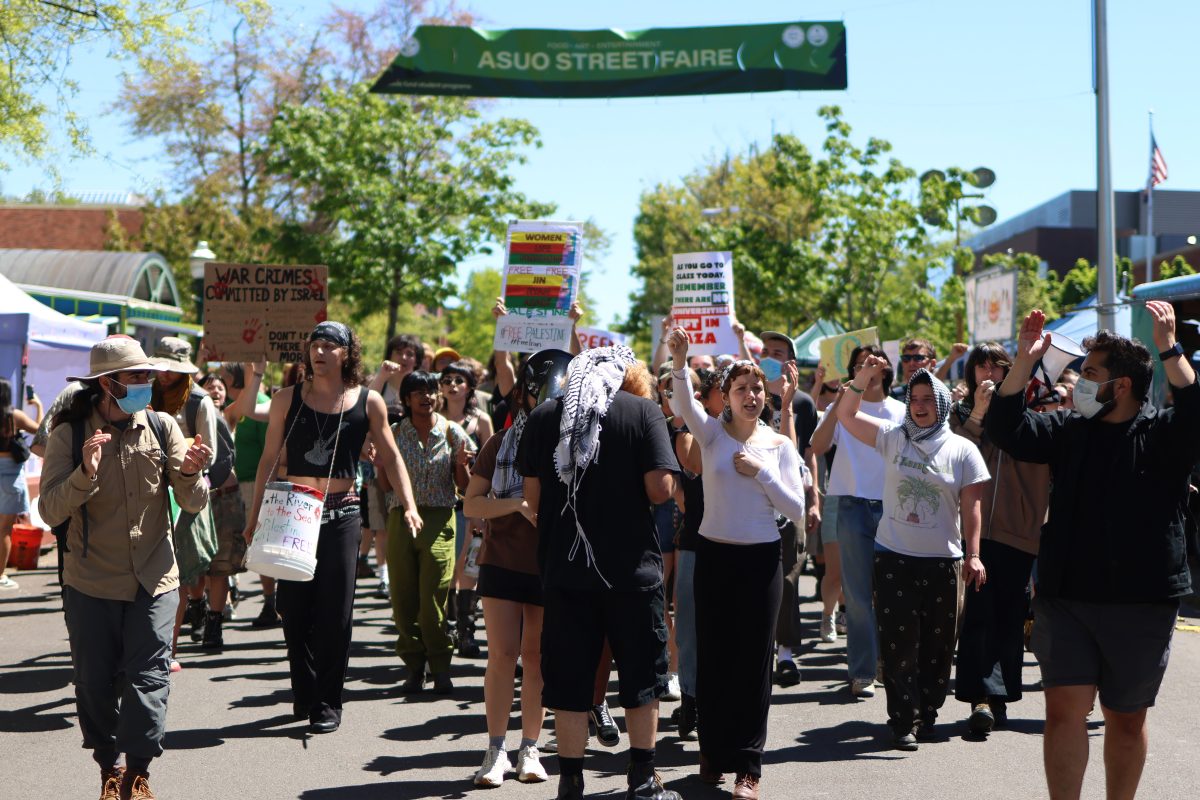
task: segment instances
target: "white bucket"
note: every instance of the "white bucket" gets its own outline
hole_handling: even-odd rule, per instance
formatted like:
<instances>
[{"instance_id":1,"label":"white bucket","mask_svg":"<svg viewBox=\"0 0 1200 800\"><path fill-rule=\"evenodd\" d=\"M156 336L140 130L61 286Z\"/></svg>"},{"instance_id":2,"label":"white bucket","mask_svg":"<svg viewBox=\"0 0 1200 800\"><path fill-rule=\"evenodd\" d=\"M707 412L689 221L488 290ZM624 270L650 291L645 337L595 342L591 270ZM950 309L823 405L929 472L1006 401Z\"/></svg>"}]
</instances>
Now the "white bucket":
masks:
<instances>
[{"instance_id":1,"label":"white bucket","mask_svg":"<svg viewBox=\"0 0 1200 800\"><path fill-rule=\"evenodd\" d=\"M313 487L287 482L271 482L266 485L252 543L247 553L246 566L247 570L278 579L301 581L313 580L316 565L316 555L324 497L323 493Z\"/></svg>"}]
</instances>

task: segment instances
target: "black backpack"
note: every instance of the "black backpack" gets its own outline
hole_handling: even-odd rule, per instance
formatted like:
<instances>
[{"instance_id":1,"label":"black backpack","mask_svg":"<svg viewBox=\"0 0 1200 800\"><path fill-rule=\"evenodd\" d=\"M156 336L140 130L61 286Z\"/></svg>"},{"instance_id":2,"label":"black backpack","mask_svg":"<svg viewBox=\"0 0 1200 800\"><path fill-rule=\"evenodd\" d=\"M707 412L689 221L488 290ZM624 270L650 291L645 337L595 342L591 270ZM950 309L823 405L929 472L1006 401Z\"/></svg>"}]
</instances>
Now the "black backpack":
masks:
<instances>
[{"instance_id":1,"label":"black backpack","mask_svg":"<svg viewBox=\"0 0 1200 800\"><path fill-rule=\"evenodd\" d=\"M147 418L149 426L159 444L159 457L163 472L164 487L169 485L169 461L166 434L163 422L156 412L147 408ZM81 417L70 422L72 431L72 455L74 468L78 469L82 462L82 449L87 436L87 418ZM68 551L67 544L68 534L71 518L52 528L57 542L59 582L61 586L64 566L64 554ZM82 557L86 558L88 553L89 521L86 501L80 508L81 513L83 550Z\"/></svg>"},{"instance_id":2,"label":"black backpack","mask_svg":"<svg viewBox=\"0 0 1200 800\"><path fill-rule=\"evenodd\" d=\"M223 414L218 410L216 418L217 441L206 443L215 449L216 455L213 464L207 471L210 487L216 489L224 485L234 468L235 450L234 440ZM185 413L189 430L195 435L198 409L203 399L209 396L203 390L194 387L186 402Z\"/></svg>"}]
</instances>

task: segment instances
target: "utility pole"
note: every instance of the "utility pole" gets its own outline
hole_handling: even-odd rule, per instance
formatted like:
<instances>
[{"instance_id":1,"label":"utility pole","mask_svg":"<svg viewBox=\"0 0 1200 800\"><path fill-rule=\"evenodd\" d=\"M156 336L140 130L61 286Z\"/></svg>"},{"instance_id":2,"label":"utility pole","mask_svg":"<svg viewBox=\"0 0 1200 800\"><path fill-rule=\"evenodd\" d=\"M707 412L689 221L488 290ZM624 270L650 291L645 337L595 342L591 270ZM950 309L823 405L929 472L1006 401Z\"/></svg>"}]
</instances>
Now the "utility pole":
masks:
<instances>
[{"instance_id":1,"label":"utility pole","mask_svg":"<svg viewBox=\"0 0 1200 800\"><path fill-rule=\"evenodd\" d=\"M1107 33L1106 0L1094 0L1093 28L1094 32L1094 86L1096 97L1097 150L1097 225L1098 247L1098 328L1116 330L1115 228L1110 154L1109 81L1107 55Z\"/></svg>"}]
</instances>

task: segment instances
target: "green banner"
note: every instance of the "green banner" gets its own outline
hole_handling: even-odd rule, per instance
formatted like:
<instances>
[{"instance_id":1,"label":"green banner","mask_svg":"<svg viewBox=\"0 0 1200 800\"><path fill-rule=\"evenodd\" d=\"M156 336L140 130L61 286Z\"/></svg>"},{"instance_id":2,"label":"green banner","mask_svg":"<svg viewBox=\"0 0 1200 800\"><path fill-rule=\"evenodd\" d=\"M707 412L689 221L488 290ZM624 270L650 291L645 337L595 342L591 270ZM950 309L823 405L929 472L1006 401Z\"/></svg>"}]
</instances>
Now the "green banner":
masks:
<instances>
[{"instance_id":1,"label":"green banner","mask_svg":"<svg viewBox=\"0 0 1200 800\"><path fill-rule=\"evenodd\" d=\"M582 31L526 30L491 31L449 26L420 26L402 46L400 54L372 87L372 92L420 95L557 98L622 97L800 90L838 90L847 88L846 31L841 22L796 22L780 24L645 30L631 33L613 30Z\"/></svg>"}]
</instances>

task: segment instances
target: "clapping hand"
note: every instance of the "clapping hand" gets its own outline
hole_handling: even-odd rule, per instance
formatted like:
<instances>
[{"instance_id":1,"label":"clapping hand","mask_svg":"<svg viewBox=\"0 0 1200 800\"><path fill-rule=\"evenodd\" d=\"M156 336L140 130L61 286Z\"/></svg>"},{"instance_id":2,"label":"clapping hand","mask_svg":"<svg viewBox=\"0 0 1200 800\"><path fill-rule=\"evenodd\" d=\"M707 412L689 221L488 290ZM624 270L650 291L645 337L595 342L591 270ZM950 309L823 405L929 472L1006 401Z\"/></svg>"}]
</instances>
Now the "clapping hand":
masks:
<instances>
[{"instance_id":1,"label":"clapping hand","mask_svg":"<svg viewBox=\"0 0 1200 800\"><path fill-rule=\"evenodd\" d=\"M98 428L92 436L87 439L83 444L81 467L88 478L92 480L96 476L101 459L101 446L112 439L112 435L104 433Z\"/></svg>"}]
</instances>

